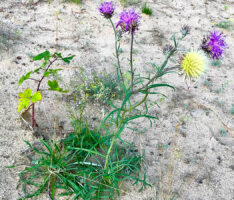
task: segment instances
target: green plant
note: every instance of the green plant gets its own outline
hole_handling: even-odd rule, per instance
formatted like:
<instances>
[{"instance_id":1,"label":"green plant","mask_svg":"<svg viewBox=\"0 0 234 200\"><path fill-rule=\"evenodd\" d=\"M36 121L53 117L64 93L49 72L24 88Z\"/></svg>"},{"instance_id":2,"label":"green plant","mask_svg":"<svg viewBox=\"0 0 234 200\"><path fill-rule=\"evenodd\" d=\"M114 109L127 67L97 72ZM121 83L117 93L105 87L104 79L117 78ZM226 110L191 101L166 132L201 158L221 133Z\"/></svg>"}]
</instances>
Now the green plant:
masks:
<instances>
[{"instance_id":1,"label":"green plant","mask_svg":"<svg viewBox=\"0 0 234 200\"><path fill-rule=\"evenodd\" d=\"M213 60L212 63L212 65L216 67L220 67L222 63L221 60Z\"/></svg>"},{"instance_id":2,"label":"green plant","mask_svg":"<svg viewBox=\"0 0 234 200\"><path fill-rule=\"evenodd\" d=\"M71 196L73 200L81 198L85 200L102 199L114 199L115 193L120 191L119 184L121 181L130 179L135 181L135 183L140 182L145 186L148 183L144 179L140 179L140 165L142 157L135 153L132 145L124 143L122 146L116 144L113 152L111 155L111 162L109 162L108 169L104 170L105 149L110 145L111 135L102 137L98 132L90 130L86 124L84 124L78 120L74 119L73 123L75 131L61 141L56 142L54 141L48 142L41 140L43 148L42 150L37 148L26 142L29 147L35 154L33 157L32 161L24 170L19 173L20 178L19 182L22 186L25 196L21 199L37 196L44 192L48 193L50 198L54 200L56 196Z\"/></svg>"},{"instance_id":3,"label":"green plant","mask_svg":"<svg viewBox=\"0 0 234 200\"><path fill-rule=\"evenodd\" d=\"M64 0L67 2L71 2L77 4L81 4L82 2L82 0Z\"/></svg>"},{"instance_id":4,"label":"green plant","mask_svg":"<svg viewBox=\"0 0 234 200\"><path fill-rule=\"evenodd\" d=\"M231 107L231 115L234 115L234 104L232 104Z\"/></svg>"},{"instance_id":5,"label":"green plant","mask_svg":"<svg viewBox=\"0 0 234 200\"><path fill-rule=\"evenodd\" d=\"M119 86L119 83L116 76L114 75L115 74L99 72L101 73L91 73L90 78L83 68L80 68L80 71L78 75L79 79L77 83L77 81L73 81L72 80L71 85L74 91L75 95L78 95L78 98L82 96L85 97L83 96L87 97L84 99L91 101L95 101L100 103L104 105L107 104L108 101L112 101L116 99L120 99L123 94L123 92Z\"/></svg>"},{"instance_id":6,"label":"green plant","mask_svg":"<svg viewBox=\"0 0 234 200\"><path fill-rule=\"evenodd\" d=\"M146 14L147 15L151 16L153 12L151 8L146 5L148 4L145 3L142 8L142 13Z\"/></svg>"},{"instance_id":7,"label":"green plant","mask_svg":"<svg viewBox=\"0 0 234 200\"><path fill-rule=\"evenodd\" d=\"M121 3L126 7L130 5L138 4L141 0L120 0Z\"/></svg>"},{"instance_id":8,"label":"green plant","mask_svg":"<svg viewBox=\"0 0 234 200\"><path fill-rule=\"evenodd\" d=\"M217 27L226 29L230 31L234 28L234 21L230 19L222 21L220 21L220 22L215 24L216 27L217 25Z\"/></svg>"},{"instance_id":9,"label":"green plant","mask_svg":"<svg viewBox=\"0 0 234 200\"><path fill-rule=\"evenodd\" d=\"M223 136L227 136L227 132L223 129L221 127L220 132L220 134Z\"/></svg>"},{"instance_id":10,"label":"green plant","mask_svg":"<svg viewBox=\"0 0 234 200\"><path fill-rule=\"evenodd\" d=\"M78 87L77 91L84 93L78 102L80 111L80 116L72 115L72 123L74 130L65 138L57 142L53 141L48 142L41 140L43 146L43 150L39 150L26 142L29 146L36 154L30 164L20 174L20 180L25 194L24 198L29 198L39 195L46 190L50 195L51 199L55 199L56 195L65 196L69 195L74 199L82 199L86 200L101 199L115 199L115 195L119 195L121 188L120 183L126 180L135 181L134 184L141 183L143 187L150 185L147 181L145 171L141 176L142 155L137 154L135 150L135 146L122 138L123 132L128 128L139 133L139 130L130 126L136 121L134 120L143 118L148 119L151 126L153 121L158 119L158 116L149 114L149 96L158 94L163 102L166 96L159 91L163 87L169 88L175 90L175 87L162 81L162 77L170 73L174 73L174 70L179 68L177 63L175 66L168 65L179 50L179 43L190 33L190 28L185 26L171 37L173 44L166 47L163 52L165 57L161 64L151 64L153 67L152 71L145 76L136 73L134 62L134 43L135 35L138 29L140 17L133 8L122 12L116 27L111 18L113 15L115 8L112 2L105 2L100 5L99 11L110 23L113 29L115 40L115 50L116 64L114 65L116 70L116 77L113 81L113 76L106 76L107 78L98 75L92 76L93 80L89 80L85 77L84 72L80 71L83 83ZM21 78L20 83L30 78L31 74L40 70L45 69L42 77L38 82L37 90L35 94L28 90L20 96L26 99L27 105L22 107L29 108L30 100L33 104L41 99L40 88L41 81L50 75L55 75L59 69L53 70L49 69L55 60L61 60L69 63L73 56L64 58L58 52L52 55L47 51L33 58L39 60L44 59L42 66L35 71L31 71ZM110 106L110 111L96 127L91 129L89 123L83 119L82 115L87 98L96 98L99 97ZM181 67L187 78L196 78L201 75L206 66L206 57L199 51L190 51L182 58ZM121 51L121 41L123 33L130 34L129 63L129 70L124 72L120 61ZM188 120L183 118L176 127L173 150L171 154L171 162L168 168L168 176L171 176L172 163L175 151L175 144L178 128ZM66 92L59 87L56 80L50 81L49 79L48 84L50 90ZM171 196L172 190L172 181L165 187ZM113 101L113 93L119 94L123 98ZM161 149L169 147L161 145ZM146 132L143 128L140 133ZM119 26L122 30L116 30ZM54 59L50 62L50 56ZM33 188L28 187L30 184ZM99 95L103 95L103 99Z\"/></svg>"},{"instance_id":11,"label":"green plant","mask_svg":"<svg viewBox=\"0 0 234 200\"><path fill-rule=\"evenodd\" d=\"M51 75L56 75L58 71L60 71L63 69L51 69L52 66L55 62L60 60L66 63L70 63L74 56L64 57L62 57L61 53L55 53L51 55L52 54L48 51L44 51L46 52L41 53L34 57L33 58L34 61L44 60L39 68L29 72L21 77L18 83L19 83L20 86L25 80L30 80L28 79L35 81L37 84L36 91L32 93L32 89L28 89L24 90L24 92L19 93L19 97L18 112L22 112L22 109L29 110L32 106L32 128L34 128L35 122L34 116L35 114L35 108L34 104L42 99L41 90L40 91L41 84L43 80ZM59 87L57 80L53 80L53 81L49 80L48 82L49 90L54 91L55 91L64 93L69 92ZM32 74L39 74L37 73L42 72L41 77L40 79L36 79L31 77Z\"/></svg>"},{"instance_id":12,"label":"green plant","mask_svg":"<svg viewBox=\"0 0 234 200\"><path fill-rule=\"evenodd\" d=\"M215 90L216 93L220 93L224 91L225 87L226 88L230 81L227 81L223 84L222 85L220 88Z\"/></svg>"},{"instance_id":13,"label":"green plant","mask_svg":"<svg viewBox=\"0 0 234 200\"><path fill-rule=\"evenodd\" d=\"M168 62L171 57L176 53L179 42L188 34L188 28L182 30L181 34L177 39L176 35L173 35L174 46L167 51L166 56L164 62L160 66L156 67L155 73L153 76L143 77L139 74L135 75L133 65L133 51L134 31L136 27L134 26L132 30L131 29L127 30L131 33L130 54L130 69L131 79L130 86L127 86L126 83L119 72L121 72L121 66L119 65L116 66L118 77L121 77L120 84L123 88L124 92L124 99L120 105L109 104L114 108L105 118L102 123L99 127L98 130L105 127L105 123L110 119L113 132L113 137L105 158L104 170L108 168L111 161L110 157L112 150L114 146L118 140L125 127L132 121L139 118L147 118L152 123L151 119L157 119L157 117L155 116L148 115L148 110L147 99L149 95L154 94L161 94L156 91L152 91L153 89L157 89L161 87L168 87L174 89L174 87L168 84L164 83L154 83L167 73L171 73L173 69L175 69L178 67L167 67ZM143 94L143 98L135 103L131 102L132 97L139 93ZM119 63L118 51L120 47L120 43L117 45L115 45L116 49L116 57ZM115 41L119 41L116 32L114 25L113 27L115 35ZM129 14L125 12L123 15ZM113 23L110 18L111 25ZM133 114L135 110L137 114Z\"/></svg>"}]
</instances>

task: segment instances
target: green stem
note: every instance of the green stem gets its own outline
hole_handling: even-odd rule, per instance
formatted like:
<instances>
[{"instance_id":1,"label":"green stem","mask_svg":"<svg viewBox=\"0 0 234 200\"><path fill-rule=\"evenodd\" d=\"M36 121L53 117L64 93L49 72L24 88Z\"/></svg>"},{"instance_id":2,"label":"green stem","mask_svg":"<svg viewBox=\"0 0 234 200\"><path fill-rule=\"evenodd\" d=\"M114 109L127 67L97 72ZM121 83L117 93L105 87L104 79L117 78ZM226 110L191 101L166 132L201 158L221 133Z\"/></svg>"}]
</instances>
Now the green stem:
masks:
<instances>
[{"instance_id":1,"label":"green stem","mask_svg":"<svg viewBox=\"0 0 234 200\"><path fill-rule=\"evenodd\" d=\"M114 139L113 137L111 144L109 148L105 159L105 163L104 170L107 168L109 159L109 156L111 152L113 146L116 140L116 135L117 131L114 135Z\"/></svg>"},{"instance_id":2,"label":"green stem","mask_svg":"<svg viewBox=\"0 0 234 200\"><path fill-rule=\"evenodd\" d=\"M131 34L131 42L130 55L130 59L131 73L131 85L133 89L134 76L133 63L133 48L134 34Z\"/></svg>"},{"instance_id":3,"label":"green stem","mask_svg":"<svg viewBox=\"0 0 234 200\"><path fill-rule=\"evenodd\" d=\"M146 101L148 94L148 92L147 92L142 100L138 103L126 110L125 109L122 115L121 120L121 121L116 132L115 132L110 146L107 153L105 160L104 171L107 168L110 154L112 150L113 146L115 143L117 138L116 136L117 134L120 130L124 122L126 113L128 112L132 112L131 111L139 106Z\"/></svg>"},{"instance_id":4,"label":"green stem","mask_svg":"<svg viewBox=\"0 0 234 200\"><path fill-rule=\"evenodd\" d=\"M119 57L118 42L117 34L116 29L112 20L110 19L112 18L109 19L112 25L114 31L115 39L115 50L118 66L118 70L120 74L122 82L124 81L123 76L123 74L121 68Z\"/></svg>"},{"instance_id":5,"label":"green stem","mask_svg":"<svg viewBox=\"0 0 234 200\"><path fill-rule=\"evenodd\" d=\"M168 61L173 54L174 56L174 54L177 49L177 45L172 52L168 55L163 63L160 68L159 72L154 76L142 87L138 89L132 91L132 94L135 94L142 90L146 89L149 85L153 82L164 73L174 69L176 69L179 67L175 66L177 67L166 68L165 70L166 64L167 66Z\"/></svg>"},{"instance_id":6,"label":"green stem","mask_svg":"<svg viewBox=\"0 0 234 200\"><path fill-rule=\"evenodd\" d=\"M117 134L120 130L124 121L125 117L125 115L127 111L124 111L121 118L121 121L116 132L114 134L111 144L109 148L105 159L105 163L104 170L107 168L110 154L113 146L115 143L117 138L116 136Z\"/></svg>"}]
</instances>

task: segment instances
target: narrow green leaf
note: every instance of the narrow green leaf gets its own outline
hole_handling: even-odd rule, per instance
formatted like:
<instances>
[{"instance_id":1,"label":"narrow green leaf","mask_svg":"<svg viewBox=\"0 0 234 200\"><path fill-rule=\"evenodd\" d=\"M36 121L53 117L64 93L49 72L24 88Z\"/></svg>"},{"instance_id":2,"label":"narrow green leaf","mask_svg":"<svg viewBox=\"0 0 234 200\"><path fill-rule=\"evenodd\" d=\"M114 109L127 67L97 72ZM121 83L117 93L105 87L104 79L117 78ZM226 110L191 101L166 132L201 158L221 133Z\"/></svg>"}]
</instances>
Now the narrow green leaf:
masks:
<instances>
[{"instance_id":1,"label":"narrow green leaf","mask_svg":"<svg viewBox=\"0 0 234 200\"><path fill-rule=\"evenodd\" d=\"M130 121L135 119L144 117L150 119L158 119L158 117L156 117L148 115L136 115L131 117L130 117L125 120L125 124L126 123Z\"/></svg>"},{"instance_id":2,"label":"narrow green leaf","mask_svg":"<svg viewBox=\"0 0 234 200\"><path fill-rule=\"evenodd\" d=\"M168 97L162 93L156 92L149 92L145 90L140 90L142 91L138 91L143 94L149 93L147 94L157 94L161 95L166 98Z\"/></svg>"},{"instance_id":3,"label":"narrow green leaf","mask_svg":"<svg viewBox=\"0 0 234 200\"><path fill-rule=\"evenodd\" d=\"M172 86L168 84L151 84L153 85L148 86L146 90L158 87L169 87L173 89L174 90L176 89Z\"/></svg>"},{"instance_id":4,"label":"narrow green leaf","mask_svg":"<svg viewBox=\"0 0 234 200\"><path fill-rule=\"evenodd\" d=\"M53 152L52 149L48 143L43 140L40 140L40 141L47 149L52 156Z\"/></svg>"},{"instance_id":5,"label":"narrow green leaf","mask_svg":"<svg viewBox=\"0 0 234 200\"><path fill-rule=\"evenodd\" d=\"M15 167L17 166L14 165L10 166L6 166L6 168L10 169Z\"/></svg>"}]
</instances>

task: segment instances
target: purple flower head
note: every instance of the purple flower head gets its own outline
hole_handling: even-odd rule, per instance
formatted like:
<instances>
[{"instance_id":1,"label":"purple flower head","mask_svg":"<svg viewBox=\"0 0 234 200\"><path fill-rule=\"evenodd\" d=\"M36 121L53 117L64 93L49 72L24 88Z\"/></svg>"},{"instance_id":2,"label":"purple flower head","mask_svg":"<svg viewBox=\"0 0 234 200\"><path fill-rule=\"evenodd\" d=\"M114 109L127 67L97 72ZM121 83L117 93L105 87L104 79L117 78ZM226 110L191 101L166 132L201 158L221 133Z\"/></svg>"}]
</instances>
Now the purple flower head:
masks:
<instances>
[{"instance_id":1,"label":"purple flower head","mask_svg":"<svg viewBox=\"0 0 234 200\"><path fill-rule=\"evenodd\" d=\"M120 15L120 19L117 24L116 29L119 25L121 27L122 31L132 33L130 34L134 34L135 30L137 30L138 29L140 16L136 13L134 9L130 9L129 11L123 11Z\"/></svg>"},{"instance_id":2,"label":"purple flower head","mask_svg":"<svg viewBox=\"0 0 234 200\"><path fill-rule=\"evenodd\" d=\"M207 53L214 59L220 59L222 56L224 52L225 48L227 48L227 45L225 41L225 36L221 33L215 30L209 34L211 35L209 36L204 38L202 42L201 48Z\"/></svg>"},{"instance_id":3,"label":"purple flower head","mask_svg":"<svg viewBox=\"0 0 234 200\"><path fill-rule=\"evenodd\" d=\"M163 53L166 55L172 52L174 48L172 45L168 45L168 43L163 49Z\"/></svg>"},{"instance_id":4,"label":"purple flower head","mask_svg":"<svg viewBox=\"0 0 234 200\"><path fill-rule=\"evenodd\" d=\"M112 2L104 2L100 5L99 9L100 13L106 18L108 19L112 17L114 12L115 8Z\"/></svg>"},{"instance_id":5,"label":"purple flower head","mask_svg":"<svg viewBox=\"0 0 234 200\"><path fill-rule=\"evenodd\" d=\"M181 30L182 35L185 36L189 34L190 34L191 28L190 26L186 25L184 25Z\"/></svg>"}]
</instances>

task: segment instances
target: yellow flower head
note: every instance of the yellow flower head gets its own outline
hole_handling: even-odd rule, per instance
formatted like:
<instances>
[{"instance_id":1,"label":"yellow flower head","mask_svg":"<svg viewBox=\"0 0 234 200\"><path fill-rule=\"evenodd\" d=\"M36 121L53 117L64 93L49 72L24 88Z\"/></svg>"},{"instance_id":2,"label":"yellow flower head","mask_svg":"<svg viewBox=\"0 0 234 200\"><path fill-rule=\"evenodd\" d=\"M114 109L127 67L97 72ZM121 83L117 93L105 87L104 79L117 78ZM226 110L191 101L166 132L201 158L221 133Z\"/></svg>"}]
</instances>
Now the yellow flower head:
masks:
<instances>
[{"instance_id":1,"label":"yellow flower head","mask_svg":"<svg viewBox=\"0 0 234 200\"><path fill-rule=\"evenodd\" d=\"M208 64L208 60L204 54L202 52L198 51L191 51L187 53L186 53L182 60L181 65L181 67L183 71L186 75L188 77L193 78L197 78L203 74L206 69Z\"/></svg>"}]
</instances>

